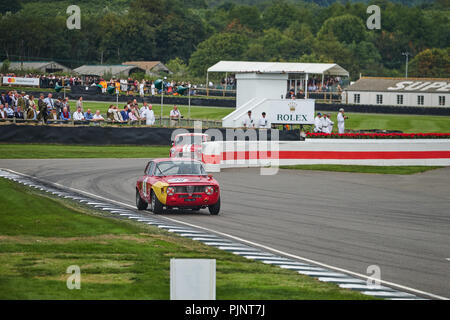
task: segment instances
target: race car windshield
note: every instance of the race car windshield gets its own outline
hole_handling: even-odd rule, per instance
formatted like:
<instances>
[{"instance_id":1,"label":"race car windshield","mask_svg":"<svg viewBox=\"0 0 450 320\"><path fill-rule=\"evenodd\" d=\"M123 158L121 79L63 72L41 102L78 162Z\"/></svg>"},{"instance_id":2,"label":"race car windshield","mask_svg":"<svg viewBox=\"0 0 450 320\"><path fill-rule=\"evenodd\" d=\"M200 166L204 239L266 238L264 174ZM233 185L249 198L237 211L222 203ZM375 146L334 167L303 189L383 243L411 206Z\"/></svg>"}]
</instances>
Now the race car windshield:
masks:
<instances>
[{"instance_id":1,"label":"race car windshield","mask_svg":"<svg viewBox=\"0 0 450 320\"><path fill-rule=\"evenodd\" d=\"M181 136L177 138L175 142L175 145L187 145L192 144L197 145L201 145L203 141L203 137L201 136Z\"/></svg>"},{"instance_id":2,"label":"race car windshield","mask_svg":"<svg viewBox=\"0 0 450 320\"><path fill-rule=\"evenodd\" d=\"M202 164L197 162L189 161L165 161L157 164L156 167L155 175L158 176L182 175L206 175L206 171L204 169Z\"/></svg>"}]
</instances>

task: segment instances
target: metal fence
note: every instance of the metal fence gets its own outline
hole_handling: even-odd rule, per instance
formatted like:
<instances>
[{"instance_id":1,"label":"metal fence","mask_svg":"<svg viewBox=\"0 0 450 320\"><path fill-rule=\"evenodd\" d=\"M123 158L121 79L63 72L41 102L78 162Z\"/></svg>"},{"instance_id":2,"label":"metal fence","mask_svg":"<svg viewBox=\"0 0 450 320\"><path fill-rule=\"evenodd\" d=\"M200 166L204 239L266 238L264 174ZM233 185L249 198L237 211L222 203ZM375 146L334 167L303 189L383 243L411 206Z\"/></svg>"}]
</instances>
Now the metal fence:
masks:
<instances>
[{"instance_id":1,"label":"metal fence","mask_svg":"<svg viewBox=\"0 0 450 320\"><path fill-rule=\"evenodd\" d=\"M145 120L118 122L112 121L108 119L103 121L83 120L84 121L68 120L61 120L47 119L47 125L60 125L83 126L115 126L132 127L141 126L148 127ZM179 119L174 127L192 128L199 123L201 123L202 128L222 128L222 122L214 120L194 119ZM43 122L33 119L7 118L5 119L0 119L0 124L8 124L12 123L17 124L39 124ZM152 127L172 127L171 125L170 118L166 117L160 118L159 116Z\"/></svg>"}]
</instances>

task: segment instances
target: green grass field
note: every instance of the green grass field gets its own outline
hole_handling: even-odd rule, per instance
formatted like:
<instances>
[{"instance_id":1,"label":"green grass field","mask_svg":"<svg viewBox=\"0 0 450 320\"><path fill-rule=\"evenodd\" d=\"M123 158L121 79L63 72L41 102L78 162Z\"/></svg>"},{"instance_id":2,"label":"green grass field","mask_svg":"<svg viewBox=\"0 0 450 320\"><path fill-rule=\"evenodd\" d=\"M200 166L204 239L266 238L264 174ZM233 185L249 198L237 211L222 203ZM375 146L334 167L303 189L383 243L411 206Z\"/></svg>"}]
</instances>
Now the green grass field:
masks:
<instances>
[{"instance_id":1,"label":"green grass field","mask_svg":"<svg viewBox=\"0 0 450 320\"><path fill-rule=\"evenodd\" d=\"M361 173L380 174L390 174L407 175L425 172L431 170L437 169L443 167L435 166L371 166L349 165L292 165L290 166L280 166L281 169L308 170L328 171L343 172Z\"/></svg>"},{"instance_id":2,"label":"green grass field","mask_svg":"<svg viewBox=\"0 0 450 320\"><path fill-rule=\"evenodd\" d=\"M350 117L346 122L346 129L353 130L375 129L386 130L398 130L406 133L431 132L450 132L450 117L446 116L401 115L393 114L376 114L354 113L346 113ZM220 120L234 110L233 108L209 107L205 107L191 106L191 119L216 120ZM101 102L84 102L84 109L89 108L94 111L99 110L105 115L108 108L111 103ZM163 110L163 116L168 117L173 105L164 105ZM188 106L178 106L184 118L188 117ZM154 104L153 106L156 117L160 117L161 109L159 104ZM337 111L332 114L332 120L337 124ZM118 105L123 109L124 102ZM337 132L337 125L335 125L333 130ZM75 105L75 101L70 104Z\"/></svg>"},{"instance_id":3,"label":"green grass field","mask_svg":"<svg viewBox=\"0 0 450 320\"><path fill-rule=\"evenodd\" d=\"M117 219L103 212L92 211L74 202L53 198L10 181L0 178L0 299L169 299L170 276L169 265L171 258L202 258L217 259L217 299L370 299L370 297L310 278L291 271L249 260L188 239L179 237L147 225ZM67 268L74 265L79 266L81 271L81 290L69 290L65 284L69 276L66 272Z\"/></svg>"},{"instance_id":4,"label":"green grass field","mask_svg":"<svg viewBox=\"0 0 450 320\"><path fill-rule=\"evenodd\" d=\"M0 144L0 159L46 159L51 158L55 159L74 158L160 158L169 157L169 146L88 146L66 145L23 144Z\"/></svg>"},{"instance_id":5,"label":"green grass field","mask_svg":"<svg viewBox=\"0 0 450 320\"><path fill-rule=\"evenodd\" d=\"M214 107L205 107L191 106L191 115L190 113L192 119L213 120L220 120L234 110L230 108ZM102 114L106 114L107 111L110 105L116 103L106 102L84 102L83 105L85 112L89 107L94 113L96 110L100 110ZM168 118L170 112L173 108L173 104L171 105L166 105L166 103L163 107L163 116ZM188 106L178 105L179 109L181 113L184 118L188 118ZM153 110L155 114L155 117L159 117L161 113L161 104L153 104ZM119 104L119 109L123 109L123 107L127 104L123 102ZM71 100L71 106L75 106L76 102Z\"/></svg>"},{"instance_id":6,"label":"green grass field","mask_svg":"<svg viewBox=\"0 0 450 320\"><path fill-rule=\"evenodd\" d=\"M413 115L378 114L346 113L349 117L345 124L346 129L357 130L371 129L392 130L398 130L407 133L445 133L450 132L450 116L435 116ZM332 118L335 123L337 123L337 114L333 112ZM336 124L334 130L337 130Z\"/></svg>"}]
</instances>

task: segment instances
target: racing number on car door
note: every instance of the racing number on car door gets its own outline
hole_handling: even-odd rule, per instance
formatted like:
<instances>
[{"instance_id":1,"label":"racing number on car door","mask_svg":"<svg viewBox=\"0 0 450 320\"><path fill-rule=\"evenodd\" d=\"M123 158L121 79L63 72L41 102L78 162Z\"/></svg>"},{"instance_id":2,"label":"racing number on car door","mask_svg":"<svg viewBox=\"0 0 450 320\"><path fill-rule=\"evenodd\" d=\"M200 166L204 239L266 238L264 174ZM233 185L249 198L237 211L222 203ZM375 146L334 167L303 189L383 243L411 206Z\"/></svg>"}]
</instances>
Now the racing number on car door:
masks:
<instances>
[{"instance_id":1,"label":"racing number on car door","mask_svg":"<svg viewBox=\"0 0 450 320\"><path fill-rule=\"evenodd\" d=\"M147 177L143 180L142 189L142 190L144 197L148 197L147 191L148 193L147 183L148 177Z\"/></svg>"}]
</instances>

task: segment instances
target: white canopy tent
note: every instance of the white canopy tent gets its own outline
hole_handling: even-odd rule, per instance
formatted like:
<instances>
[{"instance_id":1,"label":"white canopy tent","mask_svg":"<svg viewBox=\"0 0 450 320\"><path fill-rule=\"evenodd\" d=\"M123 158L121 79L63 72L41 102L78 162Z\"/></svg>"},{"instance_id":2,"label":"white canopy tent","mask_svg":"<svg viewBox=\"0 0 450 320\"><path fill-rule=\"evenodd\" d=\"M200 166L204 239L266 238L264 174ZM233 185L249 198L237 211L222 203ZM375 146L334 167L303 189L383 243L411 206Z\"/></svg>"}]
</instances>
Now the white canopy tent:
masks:
<instances>
[{"instance_id":1,"label":"white canopy tent","mask_svg":"<svg viewBox=\"0 0 450 320\"><path fill-rule=\"evenodd\" d=\"M243 73L292 73L315 74L320 74L340 76L349 76L349 72L343 68L336 64L328 63L298 63L276 62L260 62L238 61L220 61L208 69L207 72L220 72Z\"/></svg>"},{"instance_id":2,"label":"white canopy tent","mask_svg":"<svg viewBox=\"0 0 450 320\"><path fill-rule=\"evenodd\" d=\"M322 86L324 81L324 76L334 76L349 77L349 72L337 64L331 63L303 63L281 62L264 62L242 61L221 61L207 69L207 88L209 83L209 72L217 72L241 74L249 73L260 74L287 74L289 79L295 79L295 91L297 91L297 81L304 82L305 96L307 98L308 90L307 86L309 75L321 75L322 79Z\"/></svg>"}]
</instances>

